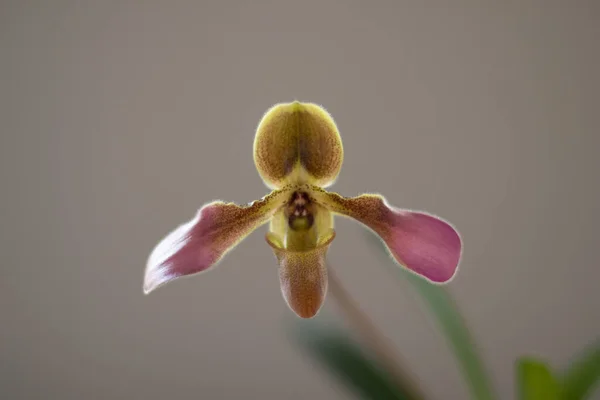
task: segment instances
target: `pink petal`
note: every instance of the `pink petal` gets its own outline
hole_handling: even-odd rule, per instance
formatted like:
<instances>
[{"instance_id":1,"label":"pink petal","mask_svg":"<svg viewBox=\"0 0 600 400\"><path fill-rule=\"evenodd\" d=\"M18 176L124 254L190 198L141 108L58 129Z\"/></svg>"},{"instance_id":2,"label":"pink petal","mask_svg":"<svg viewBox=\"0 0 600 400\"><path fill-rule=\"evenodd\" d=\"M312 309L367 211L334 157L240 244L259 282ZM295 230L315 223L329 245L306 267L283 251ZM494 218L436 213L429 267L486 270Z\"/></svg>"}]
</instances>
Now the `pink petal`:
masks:
<instances>
[{"instance_id":1,"label":"pink petal","mask_svg":"<svg viewBox=\"0 0 600 400\"><path fill-rule=\"evenodd\" d=\"M180 226L168 235L154 248L147 262L144 281L144 292L148 293L160 286L176 278L190 275L204 271L218 263L224 255L254 230L269 220L275 210L283 204L282 199L285 195L284 191L274 191L269 195L247 206L240 206L235 204L218 201L204 205L192 220Z\"/></svg>"},{"instance_id":2,"label":"pink petal","mask_svg":"<svg viewBox=\"0 0 600 400\"><path fill-rule=\"evenodd\" d=\"M462 245L460 236L456 229L449 223L435 216L422 212L396 209L388 205L381 195L367 194L351 198L346 198L339 195L321 190L315 194L317 201L334 212L357 220L378 234L385 243L395 260L401 265L435 283L444 283L450 281L457 271L462 251Z\"/></svg>"}]
</instances>

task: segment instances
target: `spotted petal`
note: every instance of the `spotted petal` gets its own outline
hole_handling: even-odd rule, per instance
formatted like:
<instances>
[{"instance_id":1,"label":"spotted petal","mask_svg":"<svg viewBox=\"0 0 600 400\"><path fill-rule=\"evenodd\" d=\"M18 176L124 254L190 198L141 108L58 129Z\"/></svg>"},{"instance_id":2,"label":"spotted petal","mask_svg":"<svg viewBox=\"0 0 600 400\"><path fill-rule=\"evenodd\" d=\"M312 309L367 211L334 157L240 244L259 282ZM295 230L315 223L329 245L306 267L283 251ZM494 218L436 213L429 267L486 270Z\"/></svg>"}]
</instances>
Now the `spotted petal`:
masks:
<instances>
[{"instance_id":1,"label":"spotted petal","mask_svg":"<svg viewBox=\"0 0 600 400\"><path fill-rule=\"evenodd\" d=\"M355 219L377 233L384 242L394 258L399 264L434 283L444 283L450 281L454 276L458 268L462 250L461 236L451 224L435 216L422 212L396 209L390 206L382 196L374 194L366 194L348 199L338 194L316 189L314 195L317 201L335 213Z\"/></svg>"},{"instance_id":2,"label":"spotted petal","mask_svg":"<svg viewBox=\"0 0 600 400\"><path fill-rule=\"evenodd\" d=\"M225 254L259 226L267 222L273 214L285 201L286 191L282 190L272 192L267 196L246 206L241 206L231 203L217 201L204 205L192 220L180 226L169 234L154 248L147 262L144 283L144 292L148 293L161 285L179 277L186 276L204 271L218 263Z\"/></svg>"},{"instance_id":3,"label":"spotted petal","mask_svg":"<svg viewBox=\"0 0 600 400\"><path fill-rule=\"evenodd\" d=\"M341 138L335 122L329 113L322 107L313 103L302 103L296 101L289 103L280 103L270 108L265 114L257 127L253 148L255 165L262 179L271 189L280 188L289 183L293 184L299 181L306 181L321 187L327 187L333 183L340 171L343 161L343 148Z\"/></svg>"},{"instance_id":4,"label":"spotted petal","mask_svg":"<svg viewBox=\"0 0 600 400\"><path fill-rule=\"evenodd\" d=\"M327 276L326 255L328 248L335 236L335 232L332 228L322 239L318 246L310 250L296 251L285 249L273 233L267 234L267 241L272 247L279 264L279 275L282 294L289 307L301 318L312 318L318 313L324 302L327 290Z\"/></svg>"}]
</instances>

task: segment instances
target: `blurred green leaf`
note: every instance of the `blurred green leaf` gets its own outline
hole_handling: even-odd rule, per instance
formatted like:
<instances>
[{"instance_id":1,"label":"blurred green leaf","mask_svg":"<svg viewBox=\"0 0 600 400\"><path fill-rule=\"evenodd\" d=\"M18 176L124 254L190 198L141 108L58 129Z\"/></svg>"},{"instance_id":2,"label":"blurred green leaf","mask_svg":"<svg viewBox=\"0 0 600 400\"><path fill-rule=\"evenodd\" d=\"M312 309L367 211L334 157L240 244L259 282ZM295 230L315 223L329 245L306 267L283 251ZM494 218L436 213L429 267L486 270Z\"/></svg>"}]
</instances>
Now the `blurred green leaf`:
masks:
<instances>
[{"instance_id":1,"label":"blurred green leaf","mask_svg":"<svg viewBox=\"0 0 600 400\"><path fill-rule=\"evenodd\" d=\"M365 230L374 247L381 249L381 254L387 256L387 265L392 266L404 279L408 280L427 305L436 318L442 332L449 342L465 376L473 399L482 400L492 400L497 397L492 389L491 382L477 352L477 348L465 324L457 306L449 293L441 286L432 284L399 266L390 258L389 252L379 237L369 230Z\"/></svg>"},{"instance_id":2,"label":"blurred green leaf","mask_svg":"<svg viewBox=\"0 0 600 400\"><path fill-rule=\"evenodd\" d=\"M596 385L600 380L600 343L595 343L584 350L571 364L563 373L561 379L563 386L564 399L568 400L583 400L588 398L591 394Z\"/></svg>"},{"instance_id":3,"label":"blurred green leaf","mask_svg":"<svg viewBox=\"0 0 600 400\"><path fill-rule=\"evenodd\" d=\"M560 383L553 375L549 367L544 362L527 357L523 357L517 361L517 384L520 400L559 400L564 398L561 395L561 387Z\"/></svg>"},{"instance_id":4,"label":"blurred green leaf","mask_svg":"<svg viewBox=\"0 0 600 400\"><path fill-rule=\"evenodd\" d=\"M316 320L305 320L300 323L296 323L292 333L296 340L308 354L315 358L357 394L360 398L378 400L413 400L408 390L397 386L392 377L384 371L368 356L362 351L360 346L352 340L339 328L321 326Z\"/></svg>"}]
</instances>

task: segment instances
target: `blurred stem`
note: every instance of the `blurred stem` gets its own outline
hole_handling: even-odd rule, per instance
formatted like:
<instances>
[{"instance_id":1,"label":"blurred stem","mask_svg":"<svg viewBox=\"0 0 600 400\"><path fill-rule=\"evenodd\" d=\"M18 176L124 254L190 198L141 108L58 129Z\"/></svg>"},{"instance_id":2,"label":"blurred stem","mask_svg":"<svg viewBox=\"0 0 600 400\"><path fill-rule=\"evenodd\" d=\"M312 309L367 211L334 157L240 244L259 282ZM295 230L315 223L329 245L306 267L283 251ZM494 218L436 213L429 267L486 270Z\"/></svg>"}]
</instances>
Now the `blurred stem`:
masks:
<instances>
[{"instance_id":1,"label":"blurred stem","mask_svg":"<svg viewBox=\"0 0 600 400\"><path fill-rule=\"evenodd\" d=\"M478 347L471 334L457 304L447 289L433 285L420 277L394 266L396 270L401 272L423 299L436 319L441 332L447 341L455 355L465 378L473 399L482 400L494 400L498 398L492 388L491 381L486 368L478 353Z\"/></svg>"},{"instance_id":2,"label":"blurred stem","mask_svg":"<svg viewBox=\"0 0 600 400\"><path fill-rule=\"evenodd\" d=\"M435 318L441 331L454 353L461 368L473 399L482 400L494 400L499 398L492 387L488 372L478 352L478 347L474 340L460 311L450 292L446 288L434 285L405 268L392 261L387 248L378 236L365 230L365 233L375 248L379 248L378 254L383 259L385 253L385 262L394 273L409 282L425 303Z\"/></svg>"},{"instance_id":3,"label":"blurred stem","mask_svg":"<svg viewBox=\"0 0 600 400\"><path fill-rule=\"evenodd\" d=\"M329 289L332 296L334 297L345 316L351 323L355 325L359 333L363 338L367 347L374 352L377 358L385 369L389 372L396 382L407 391L411 399L418 400L425 400L423 394L419 391L414 378L406 369L402 368L402 364L399 357L394 350L393 347L384 335L380 333L367 315L359 308L358 304L344 287L330 266L328 272Z\"/></svg>"}]
</instances>

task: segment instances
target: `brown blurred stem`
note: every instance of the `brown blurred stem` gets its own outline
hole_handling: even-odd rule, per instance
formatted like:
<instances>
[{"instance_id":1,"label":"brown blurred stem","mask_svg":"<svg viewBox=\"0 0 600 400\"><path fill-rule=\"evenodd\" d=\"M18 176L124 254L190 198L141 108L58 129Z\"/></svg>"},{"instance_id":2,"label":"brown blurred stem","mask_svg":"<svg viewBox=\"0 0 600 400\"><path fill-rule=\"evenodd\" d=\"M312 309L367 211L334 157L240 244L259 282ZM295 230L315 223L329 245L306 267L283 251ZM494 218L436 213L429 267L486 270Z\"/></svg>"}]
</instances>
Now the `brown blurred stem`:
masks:
<instances>
[{"instance_id":1,"label":"brown blurred stem","mask_svg":"<svg viewBox=\"0 0 600 400\"><path fill-rule=\"evenodd\" d=\"M418 389L413 376L407 370L403 368L399 357L394 350L390 343L384 335L380 333L368 316L360 309L357 303L345 288L330 266L328 272L329 289L332 296L334 297L345 316L351 323L355 325L359 333L362 337L367 347L374 352L377 358L385 369L391 374L394 379L409 395L412 400L425 400L424 396Z\"/></svg>"}]
</instances>

